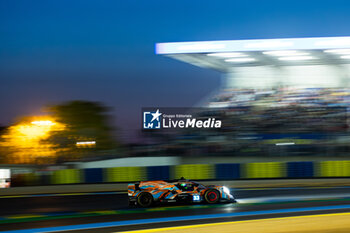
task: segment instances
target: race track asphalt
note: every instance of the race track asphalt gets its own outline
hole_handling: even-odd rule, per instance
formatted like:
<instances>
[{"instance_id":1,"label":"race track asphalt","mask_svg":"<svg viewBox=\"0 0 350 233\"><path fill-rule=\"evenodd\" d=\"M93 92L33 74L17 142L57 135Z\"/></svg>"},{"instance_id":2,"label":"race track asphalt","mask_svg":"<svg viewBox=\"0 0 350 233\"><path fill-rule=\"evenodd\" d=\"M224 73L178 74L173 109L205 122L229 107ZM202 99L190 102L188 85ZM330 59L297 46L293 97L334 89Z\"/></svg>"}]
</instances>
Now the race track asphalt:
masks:
<instances>
[{"instance_id":1,"label":"race track asphalt","mask_svg":"<svg viewBox=\"0 0 350 233\"><path fill-rule=\"evenodd\" d=\"M326 213L345 212L350 212L350 187L316 187L311 188L276 188L244 189L230 190L239 203L224 203L213 205L168 205L156 206L148 209L127 207L127 194L112 192L57 195L51 195L7 197L0 198L0 231L43 228L54 229L53 227L80 225L85 224L86 228L76 228L73 232L111 232L171 226L216 222L278 217ZM141 220L168 218L167 220L150 223ZM99 224L98 231L94 228L89 230L88 224ZM125 222L126 224L111 224L107 227L110 222ZM134 224L127 224L131 220L135 220ZM64 228L55 228L58 232ZM71 227L65 230L72 231Z\"/></svg>"}]
</instances>

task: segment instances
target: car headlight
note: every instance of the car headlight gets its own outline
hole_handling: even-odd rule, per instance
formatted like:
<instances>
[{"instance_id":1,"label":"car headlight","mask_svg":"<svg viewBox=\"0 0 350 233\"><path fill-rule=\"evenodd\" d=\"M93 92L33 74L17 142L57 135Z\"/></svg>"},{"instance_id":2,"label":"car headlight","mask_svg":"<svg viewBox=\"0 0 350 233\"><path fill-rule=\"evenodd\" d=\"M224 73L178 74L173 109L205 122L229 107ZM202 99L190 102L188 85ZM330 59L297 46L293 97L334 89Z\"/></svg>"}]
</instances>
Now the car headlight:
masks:
<instances>
[{"instance_id":1,"label":"car headlight","mask_svg":"<svg viewBox=\"0 0 350 233\"><path fill-rule=\"evenodd\" d=\"M227 194L230 194L230 189L225 186L223 188L223 192Z\"/></svg>"}]
</instances>

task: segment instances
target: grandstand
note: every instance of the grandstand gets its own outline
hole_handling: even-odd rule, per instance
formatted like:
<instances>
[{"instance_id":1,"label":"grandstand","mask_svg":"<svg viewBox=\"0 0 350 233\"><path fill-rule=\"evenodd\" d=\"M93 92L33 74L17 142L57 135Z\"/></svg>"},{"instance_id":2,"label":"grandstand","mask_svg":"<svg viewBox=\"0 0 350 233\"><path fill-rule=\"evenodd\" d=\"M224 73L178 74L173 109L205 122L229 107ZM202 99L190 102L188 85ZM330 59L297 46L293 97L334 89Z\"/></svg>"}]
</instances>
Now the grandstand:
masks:
<instances>
[{"instance_id":1,"label":"grandstand","mask_svg":"<svg viewBox=\"0 0 350 233\"><path fill-rule=\"evenodd\" d=\"M229 155L245 155L247 151L252 151L256 155L288 155L324 155L328 156L343 155L350 155L349 113L350 101L350 37L327 37L323 38L308 38L218 41L192 42L160 43L156 45L156 53L170 57L199 67L217 70L223 74L223 84L221 90L209 100L208 106L213 107L211 115L223 120L224 126L220 132L190 132L191 138L200 138L196 143L193 139L190 147L191 151L194 145L200 147L202 151L209 147L219 148ZM284 150L276 149L280 145L285 145Z\"/></svg>"}]
</instances>

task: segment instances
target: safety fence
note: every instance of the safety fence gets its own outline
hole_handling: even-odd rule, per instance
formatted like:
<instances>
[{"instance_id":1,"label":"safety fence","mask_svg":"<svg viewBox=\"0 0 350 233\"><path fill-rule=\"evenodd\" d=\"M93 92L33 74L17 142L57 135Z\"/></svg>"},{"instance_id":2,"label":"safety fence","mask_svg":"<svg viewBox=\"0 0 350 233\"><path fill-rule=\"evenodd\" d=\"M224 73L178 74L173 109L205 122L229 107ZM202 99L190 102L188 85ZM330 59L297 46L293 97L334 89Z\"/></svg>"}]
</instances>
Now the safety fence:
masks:
<instances>
[{"instance_id":1,"label":"safety fence","mask_svg":"<svg viewBox=\"0 0 350 233\"><path fill-rule=\"evenodd\" d=\"M63 184L90 184L99 183L128 182L144 180L159 180L178 179L182 177L195 180L228 180L251 179L291 178L301 178L350 177L350 161L324 161L320 162L274 162L252 163L211 164L189 164L170 166L132 167L97 168L79 169L67 169L48 172L41 172L17 175L12 177L12 186L42 185Z\"/></svg>"}]
</instances>

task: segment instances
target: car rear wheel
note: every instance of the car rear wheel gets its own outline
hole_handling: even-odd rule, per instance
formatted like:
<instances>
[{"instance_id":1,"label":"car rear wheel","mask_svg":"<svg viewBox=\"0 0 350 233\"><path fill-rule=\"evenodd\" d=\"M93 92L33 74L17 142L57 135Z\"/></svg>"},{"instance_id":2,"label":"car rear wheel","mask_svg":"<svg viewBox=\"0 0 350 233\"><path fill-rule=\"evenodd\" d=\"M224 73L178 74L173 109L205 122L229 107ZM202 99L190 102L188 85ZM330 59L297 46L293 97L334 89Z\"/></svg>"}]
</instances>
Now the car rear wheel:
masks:
<instances>
[{"instance_id":1,"label":"car rear wheel","mask_svg":"<svg viewBox=\"0 0 350 233\"><path fill-rule=\"evenodd\" d=\"M220 194L218 190L214 189L209 189L204 195L204 197L207 203L212 204L218 203L220 199Z\"/></svg>"},{"instance_id":2,"label":"car rear wheel","mask_svg":"<svg viewBox=\"0 0 350 233\"><path fill-rule=\"evenodd\" d=\"M142 207L150 207L153 203L153 196L149 193L145 192L141 192L138 196L137 200L137 204Z\"/></svg>"}]
</instances>

